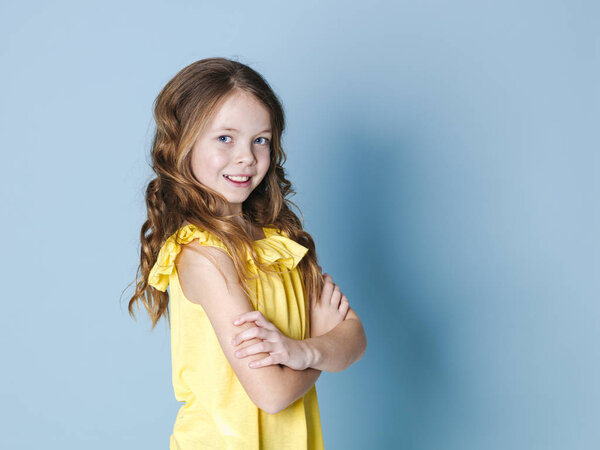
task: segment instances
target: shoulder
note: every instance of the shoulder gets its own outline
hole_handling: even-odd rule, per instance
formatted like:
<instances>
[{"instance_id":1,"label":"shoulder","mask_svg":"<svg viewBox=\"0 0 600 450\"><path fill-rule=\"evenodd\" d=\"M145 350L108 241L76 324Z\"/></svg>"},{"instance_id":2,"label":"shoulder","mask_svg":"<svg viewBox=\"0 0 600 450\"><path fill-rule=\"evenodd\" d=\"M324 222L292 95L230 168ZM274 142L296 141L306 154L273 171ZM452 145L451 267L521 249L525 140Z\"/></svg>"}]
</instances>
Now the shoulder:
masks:
<instances>
[{"instance_id":1,"label":"shoulder","mask_svg":"<svg viewBox=\"0 0 600 450\"><path fill-rule=\"evenodd\" d=\"M148 284L161 291L165 291L169 283L169 278L173 272L175 266L175 262L180 259L180 253L185 249L189 247L194 248L201 246L212 247L221 249L228 254L227 248L223 242L211 233L201 229L192 224L188 224L183 226L167 238L159 250L156 260L150 271L148 278ZM210 257L211 251L204 253ZM186 256L185 260L190 259ZM187 251L182 253L191 253Z\"/></svg>"},{"instance_id":2,"label":"shoulder","mask_svg":"<svg viewBox=\"0 0 600 450\"><path fill-rule=\"evenodd\" d=\"M203 245L197 241L193 241L182 247L175 261L181 285L188 299L196 303L204 303L210 300L211 296L206 294L211 291L220 289L231 283L238 283L239 279L230 255L222 248Z\"/></svg>"},{"instance_id":3,"label":"shoulder","mask_svg":"<svg viewBox=\"0 0 600 450\"><path fill-rule=\"evenodd\" d=\"M205 268L207 267L216 265L226 267L233 267L233 263L231 258L226 249L218 246L209 246L199 242L198 240L194 240L182 246L175 262L176 262L177 266L196 266Z\"/></svg>"},{"instance_id":4,"label":"shoulder","mask_svg":"<svg viewBox=\"0 0 600 450\"><path fill-rule=\"evenodd\" d=\"M185 269L192 268L196 270L217 268L227 269L227 273L234 267L228 250L224 243L213 234L192 224L186 224L179 229L173 236L177 244L177 254L174 260L179 272L180 266Z\"/></svg>"}]
</instances>

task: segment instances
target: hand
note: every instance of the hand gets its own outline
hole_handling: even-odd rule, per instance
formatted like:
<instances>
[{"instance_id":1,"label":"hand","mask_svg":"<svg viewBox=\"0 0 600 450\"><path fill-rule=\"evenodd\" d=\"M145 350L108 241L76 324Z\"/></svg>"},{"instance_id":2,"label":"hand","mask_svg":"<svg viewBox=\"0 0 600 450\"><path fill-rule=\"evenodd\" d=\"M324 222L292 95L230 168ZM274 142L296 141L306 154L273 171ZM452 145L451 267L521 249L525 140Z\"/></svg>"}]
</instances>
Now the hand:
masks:
<instances>
[{"instance_id":1,"label":"hand","mask_svg":"<svg viewBox=\"0 0 600 450\"><path fill-rule=\"evenodd\" d=\"M324 277L325 282L319 300L311 299L310 318L310 336L311 338L323 335L327 333L344 320L349 309L349 302L345 295L342 294L338 285L334 283L332 277L325 272Z\"/></svg>"},{"instance_id":2,"label":"hand","mask_svg":"<svg viewBox=\"0 0 600 450\"><path fill-rule=\"evenodd\" d=\"M257 326L245 330L236 335L232 340L232 344L236 346L247 340L254 338L262 339L262 342L247 346L236 351L235 356L241 358L255 354L264 352L269 353L268 357L250 362L248 367L255 368L278 364L282 364L296 370L303 370L309 367L310 360L307 346L301 341L290 338L284 334L271 322L264 317L261 312L256 310L242 314L233 324L238 326L246 322L254 322Z\"/></svg>"}]
</instances>

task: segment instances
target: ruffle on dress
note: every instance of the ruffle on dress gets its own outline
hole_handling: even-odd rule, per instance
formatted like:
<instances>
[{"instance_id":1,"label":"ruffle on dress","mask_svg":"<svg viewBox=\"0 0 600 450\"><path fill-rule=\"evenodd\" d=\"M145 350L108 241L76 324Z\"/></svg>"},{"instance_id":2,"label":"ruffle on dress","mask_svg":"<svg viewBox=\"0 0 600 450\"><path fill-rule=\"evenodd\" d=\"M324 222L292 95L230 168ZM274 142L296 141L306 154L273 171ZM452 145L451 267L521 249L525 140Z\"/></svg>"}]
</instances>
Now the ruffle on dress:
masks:
<instances>
[{"instance_id":1,"label":"ruffle on dress","mask_svg":"<svg viewBox=\"0 0 600 450\"><path fill-rule=\"evenodd\" d=\"M156 262L149 273L148 284L164 292L169 284L169 277L173 272L175 259L181 250L181 245L185 245L195 239L202 245L212 246L222 248L229 254L228 250L222 241L208 231L202 230L192 224L188 224L180 229L168 238L159 251ZM253 245L258 257L258 261L269 265L278 263L290 270L294 269L309 250L288 237L280 230L265 227L263 230L266 238L254 241ZM254 261L247 251L247 263L255 265Z\"/></svg>"}]
</instances>

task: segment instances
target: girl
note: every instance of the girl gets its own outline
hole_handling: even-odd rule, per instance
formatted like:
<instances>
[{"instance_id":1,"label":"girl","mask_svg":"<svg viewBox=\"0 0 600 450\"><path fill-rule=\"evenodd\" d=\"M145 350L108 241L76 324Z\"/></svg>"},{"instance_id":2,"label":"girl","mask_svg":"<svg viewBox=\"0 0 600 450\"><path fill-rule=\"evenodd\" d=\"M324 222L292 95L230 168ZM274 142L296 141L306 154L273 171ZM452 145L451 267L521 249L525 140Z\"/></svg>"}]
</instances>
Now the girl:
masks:
<instances>
[{"instance_id":1,"label":"girl","mask_svg":"<svg viewBox=\"0 0 600 450\"><path fill-rule=\"evenodd\" d=\"M171 332L173 386L176 399L184 403L177 413L169 449L323 449L323 442L315 383L322 370L341 371L361 358L366 348L366 338L360 320L330 276L320 272L314 242L290 207L287 195L294 192L282 166L286 158L280 142L284 126L284 113L279 100L261 75L242 63L221 58L199 60L180 71L162 90L155 101L156 130L151 156L156 177L146 186L147 219L141 230L141 257L136 290L128 305L133 317L133 303L140 300L150 314L153 329L161 316L167 318Z\"/></svg>"}]
</instances>

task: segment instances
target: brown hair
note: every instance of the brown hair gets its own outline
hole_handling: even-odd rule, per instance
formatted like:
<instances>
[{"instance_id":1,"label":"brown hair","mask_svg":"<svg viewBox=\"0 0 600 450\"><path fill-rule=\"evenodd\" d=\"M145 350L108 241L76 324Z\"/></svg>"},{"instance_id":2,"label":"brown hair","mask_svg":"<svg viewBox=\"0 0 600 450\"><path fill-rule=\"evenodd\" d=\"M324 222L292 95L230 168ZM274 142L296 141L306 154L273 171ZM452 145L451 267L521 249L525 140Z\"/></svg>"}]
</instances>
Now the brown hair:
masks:
<instances>
[{"instance_id":1,"label":"brown hair","mask_svg":"<svg viewBox=\"0 0 600 450\"><path fill-rule=\"evenodd\" d=\"M194 142L217 112L219 106L236 90L242 90L255 96L270 112L272 133L269 169L264 178L242 205L242 217L260 227L275 227L285 232L290 238L309 249L298 265L302 276L308 303L319 295L323 285L323 278L318 263L313 239L303 228L300 220L290 208L294 203L285 197L295 193L282 167L287 158L280 143L285 124L283 108L275 93L259 73L239 62L222 58L208 58L194 62L180 71L164 86L154 102L154 116L156 128L151 151L152 168L156 175L147 185L146 192L147 219L141 227L140 239L141 243L140 264L137 271L135 292L129 302L128 312L134 319L133 304L140 300L149 313L153 329L163 314L169 323L169 295L148 285L148 276L166 239L178 230L185 221L211 233L222 241L228 249L243 288L248 295L252 295L249 282L253 277L246 268L246 250L250 253L260 271L271 272L275 270L258 262L251 234L230 215L224 215L219 211L226 211L227 198L197 181L191 170L191 152Z\"/></svg>"}]
</instances>

